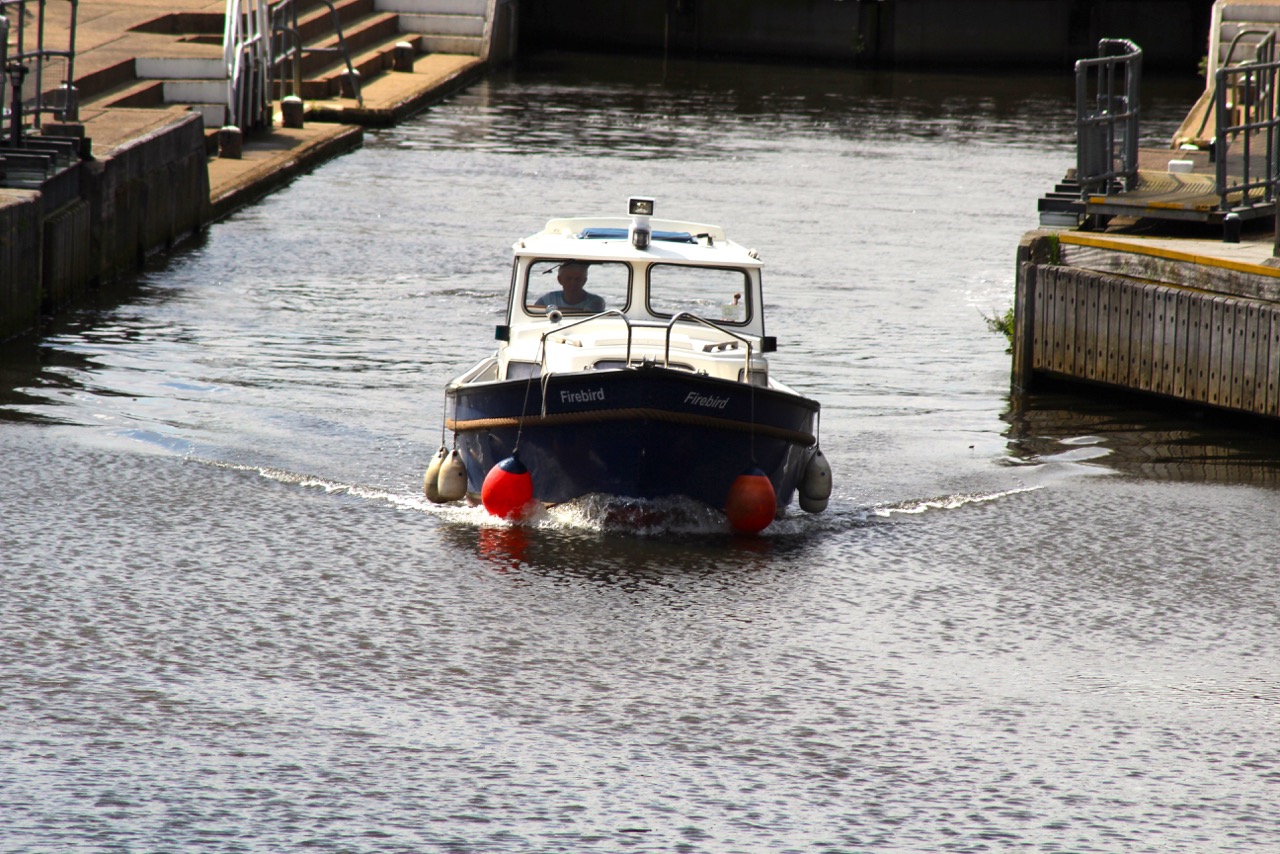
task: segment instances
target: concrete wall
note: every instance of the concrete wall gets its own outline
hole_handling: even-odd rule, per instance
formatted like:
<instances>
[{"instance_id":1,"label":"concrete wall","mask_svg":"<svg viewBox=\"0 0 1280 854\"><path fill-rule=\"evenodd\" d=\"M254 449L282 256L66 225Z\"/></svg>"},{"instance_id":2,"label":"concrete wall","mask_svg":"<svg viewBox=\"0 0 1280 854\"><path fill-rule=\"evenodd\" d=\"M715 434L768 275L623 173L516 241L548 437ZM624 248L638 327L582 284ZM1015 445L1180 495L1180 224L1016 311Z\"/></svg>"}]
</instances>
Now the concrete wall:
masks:
<instances>
[{"instance_id":1,"label":"concrete wall","mask_svg":"<svg viewBox=\"0 0 1280 854\"><path fill-rule=\"evenodd\" d=\"M95 278L110 280L137 269L146 255L171 248L176 241L196 231L207 220L210 194L203 125L198 113L188 113L156 132L132 141L98 161L87 164L86 197L91 207L91 218L94 225L91 251Z\"/></svg>"},{"instance_id":2,"label":"concrete wall","mask_svg":"<svg viewBox=\"0 0 1280 854\"><path fill-rule=\"evenodd\" d=\"M773 58L883 64L1037 65L1068 68L1076 59L1095 55L1099 38L1130 38L1143 47L1148 66L1165 66L1193 73L1206 50L1212 0L1020 0L690 0L633 0L623 3L601 3L596 0L520 0L521 42L525 50L548 48L599 51L626 49Z\"/></svg>"},{"instance_id":3,"label":"concrete wall","mask_svg":"<svg viewBox=\"0 0 1280 854\"><path fill-rule=\"evenodd\" d=\"M1194 73L1200 58L1206 54L1211 3L1200 0L1166 0L1156 4L1134 0L1037 0L897 0L884 34L888 41L887 52L896 62L966 64L999 63L1070 66L1078 59L1095 56L1099 38L1129 38L1143 48L1145 65L1171 67Z\"/></svg>"},{"instance_id":4,"label":"concrete wall","mask_svg":"<svg viewBox=\"0 0 1280 854\"><path fill-rule=\"evenodd\" d=\"M169 249L179 240L197 231L210 218L210 193L203 127L199 114L179 112L172 123L95 159L78 164L80 195L53 211L45 211L46 201L39 192L0 190L0 341L37 327L41 311L52 311L77 299L90 287L136 271L148 254Z\"/></svg>"},{"instance_id":5,"label":"concrete wall","mask_svg":"<svg viewBox=\"0 0 1280 854\"><path fill-rule=\"evenodd\" d=\"M34 325L39 316L41 295L40 284L42 252L42 202L39 193L26 191L4 190L0 192L0 340L22 332Z\"/></svg>"}]
</instances>

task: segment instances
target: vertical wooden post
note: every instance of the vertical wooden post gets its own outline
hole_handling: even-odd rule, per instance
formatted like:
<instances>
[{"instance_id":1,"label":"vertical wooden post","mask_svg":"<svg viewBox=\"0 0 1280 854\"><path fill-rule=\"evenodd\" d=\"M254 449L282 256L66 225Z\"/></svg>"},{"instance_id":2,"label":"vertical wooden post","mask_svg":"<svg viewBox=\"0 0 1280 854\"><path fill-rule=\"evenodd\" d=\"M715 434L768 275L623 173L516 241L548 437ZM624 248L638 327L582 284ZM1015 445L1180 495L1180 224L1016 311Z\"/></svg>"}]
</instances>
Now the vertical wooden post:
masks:
<instances>
[{"instance_id":1,"label":"vertical wooden post","mask_svg":"<svg viewBox=\"0 0 1280 854\"><path fill-rule=\"evenodd\" d=\"M1036 336L1036 292L1038 284L1038 266L1048 260L1048 237L1033 233L1023 237L1019 244L1016 259L1016 279L1012 349L1012 367L1011 386L1016 398L1030 390L1034 371L1034 351ZM1020 408L1020 400L1015 400L1015 408Z\"/></svg>"}]
</instances>

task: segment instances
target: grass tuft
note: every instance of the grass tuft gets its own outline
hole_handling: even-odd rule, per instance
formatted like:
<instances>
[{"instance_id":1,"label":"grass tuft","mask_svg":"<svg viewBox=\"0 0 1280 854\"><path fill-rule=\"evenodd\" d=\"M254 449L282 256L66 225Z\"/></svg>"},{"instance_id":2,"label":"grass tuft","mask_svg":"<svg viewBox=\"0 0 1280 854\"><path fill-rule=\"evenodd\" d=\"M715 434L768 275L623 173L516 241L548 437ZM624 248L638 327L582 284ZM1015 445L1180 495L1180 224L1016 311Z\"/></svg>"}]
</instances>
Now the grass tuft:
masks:
<instances>
[{"instance_id":1,"label":"grass tuft","mask_svg":"<svg viewBox=\"0 0 1280 854\"><path fill-rule=\"evenodd\" d=\"M1003 314L996 312L991 317L980 312L989 330L995 333L1005 335L1007 343L1006 353L1012 353L1014 329L1014 309L1011 304Z\"/></svg>"}]
</instances>

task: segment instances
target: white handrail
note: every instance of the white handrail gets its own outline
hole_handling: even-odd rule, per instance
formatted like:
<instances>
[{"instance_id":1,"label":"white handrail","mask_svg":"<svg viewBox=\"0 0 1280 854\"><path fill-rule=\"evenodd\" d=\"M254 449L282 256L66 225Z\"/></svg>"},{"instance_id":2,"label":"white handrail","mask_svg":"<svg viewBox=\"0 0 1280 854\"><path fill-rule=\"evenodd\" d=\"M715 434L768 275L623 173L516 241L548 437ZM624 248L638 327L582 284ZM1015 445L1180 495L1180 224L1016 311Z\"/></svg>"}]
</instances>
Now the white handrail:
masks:
<instances>
[{"instance_id":1,"label":"white handrail","mask_svg":"<svg viewBox=\"0 0 1280 854\"><path fill-rule=\"evenodd\" d=\"M227 75L228 123L246 130L270 124L271 116L268 76L272 65L268 4L263 0L227 0L224 24L223 57Z\"/></svg>"}]
</instances>

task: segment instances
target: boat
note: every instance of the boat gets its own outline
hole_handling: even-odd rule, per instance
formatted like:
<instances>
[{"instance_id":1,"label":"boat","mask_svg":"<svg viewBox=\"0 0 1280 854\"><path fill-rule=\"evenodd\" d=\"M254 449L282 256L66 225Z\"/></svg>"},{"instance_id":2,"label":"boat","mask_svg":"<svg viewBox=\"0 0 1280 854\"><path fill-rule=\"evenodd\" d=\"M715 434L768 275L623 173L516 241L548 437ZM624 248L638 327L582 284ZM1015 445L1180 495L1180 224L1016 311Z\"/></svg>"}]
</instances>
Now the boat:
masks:
<instances>
[{"instance_id":1,"label":"boat","mask_svg":"<svg viewBox=\"0 0 1280 854\"><path fill-rule=\"evenodd\" d=\"M447 385L444 427L454 433L454 451L441 448L424 481L429 498L451 465L458 484L465 468L465 497L508 519L527 510L526 501L552 506L594 495L652 501L681 495L726 513L735 530L763 530L800 492L802 509L816 512L826 507L831 473L818 444L819 405L772 377L765 354L776 350L776 339L766 334L760 254L729 239L719 226L655 218L653 197L630 197L626 217L551 218L540 232L516 242L505 322L496 327L497 350ZM461 486L436 491L435 501L460 498Z\"/></svg>"}]
</instances>

